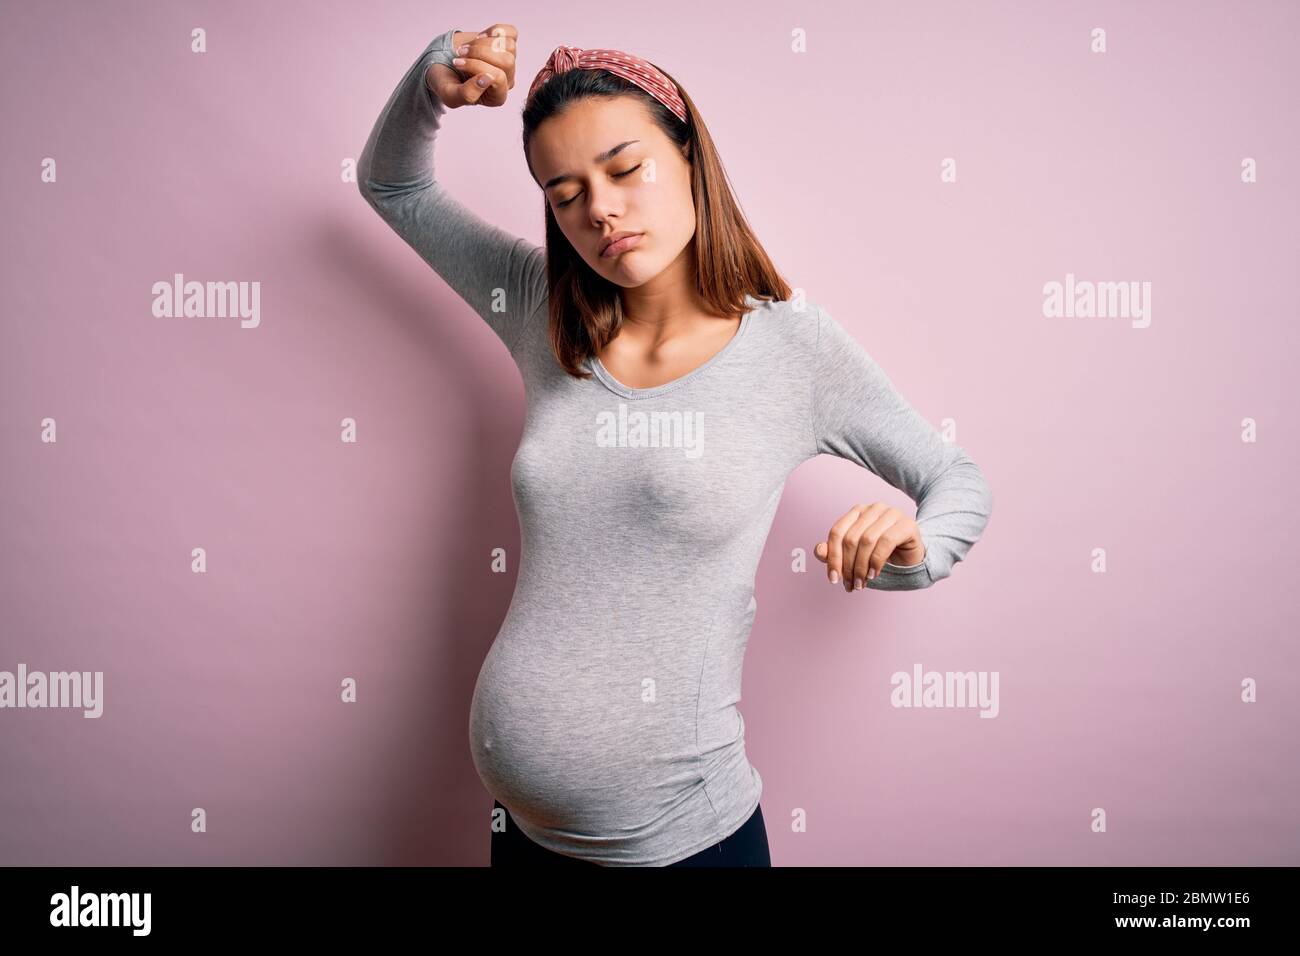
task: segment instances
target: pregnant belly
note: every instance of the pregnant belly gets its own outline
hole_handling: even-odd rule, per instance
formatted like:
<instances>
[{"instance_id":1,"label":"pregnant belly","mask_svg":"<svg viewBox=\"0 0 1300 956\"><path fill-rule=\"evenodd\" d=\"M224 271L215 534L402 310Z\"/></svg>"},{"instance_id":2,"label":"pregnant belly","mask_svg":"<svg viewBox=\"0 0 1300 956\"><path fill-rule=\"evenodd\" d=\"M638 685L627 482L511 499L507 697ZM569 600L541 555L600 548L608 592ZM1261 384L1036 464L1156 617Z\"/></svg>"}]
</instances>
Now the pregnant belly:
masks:
<instances>
[{"instance_id":1,"label":"pregnant belly","mask_svg":"<svg viewBox=\"0 0 1300 956\"><path fill-rule=\"evenodd\" d=\"M696 745L695 702L698 679L691 681L689 663L663 661L624 644L566 654L553 647L544 650L523 640L498 638L489 651L476 682L470 710L470 745L475 766L486 789L512 812L535 824L580 835L613 833L640 828L690 797L701 781L701 759Z\"/></svg>"}]
</instances>

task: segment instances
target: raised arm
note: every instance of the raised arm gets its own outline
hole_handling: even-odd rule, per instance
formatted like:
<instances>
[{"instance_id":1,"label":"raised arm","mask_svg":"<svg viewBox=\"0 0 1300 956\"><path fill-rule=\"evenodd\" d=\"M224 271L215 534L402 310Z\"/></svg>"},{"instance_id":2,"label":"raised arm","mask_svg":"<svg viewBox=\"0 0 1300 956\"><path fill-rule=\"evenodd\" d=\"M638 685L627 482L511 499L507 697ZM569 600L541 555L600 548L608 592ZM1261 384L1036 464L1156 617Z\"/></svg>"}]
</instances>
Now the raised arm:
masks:
<instances>
[{"instance_id":1,"label":"raised arm","mask_svg":"<svg viewBox=\"0 0 1300 956\"><path fill-rule=\"evenodd\" d=\"M812 413L816 451L853 461L907 494L917 506L915 521L926 549L922 563L902 568L889 563L864 586L879 590L909 590L927 587L949 575L954 565L963 559L983 532L991 513L992 493L978 466L959 445L944 442L935 428L907 402L861 344L825 311L819 308Z\"/></svg>"},{"instance_id":2,"label":"raised arm","mask_svg":"<svg viewBox=\"0 0 1300 956\"><path fill-rule=\"evenodd\" d=\"M360 157L357 173L360 192L381 217L481 316L512 352L526 323L547 298L545 249L492 225L454 198L434 177L434 144L447 108L424 80L430 64L439 63L452 67L454 28L434 39L405 74L378 117Z\"/></svg>"}]
</instances>

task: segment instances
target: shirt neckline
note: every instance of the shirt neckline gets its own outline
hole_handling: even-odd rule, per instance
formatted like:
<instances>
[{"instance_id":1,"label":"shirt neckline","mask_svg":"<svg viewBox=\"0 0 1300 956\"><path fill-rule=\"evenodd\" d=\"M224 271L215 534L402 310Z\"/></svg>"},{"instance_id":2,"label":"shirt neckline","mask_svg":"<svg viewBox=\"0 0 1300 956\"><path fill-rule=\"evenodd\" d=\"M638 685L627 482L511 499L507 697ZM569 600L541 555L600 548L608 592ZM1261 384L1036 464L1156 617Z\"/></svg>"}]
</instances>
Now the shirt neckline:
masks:
<instances>
[{"instance_id":1,"label":"shirt neckline","mask_svg":"<svg viewBox=\"0 0 1300 956\"><path fill-rule=\"evenodd\" d=\"M593 355L587 359L587 366L599 380L612 391L626 398L637 399L650 398L678 388L695 379L719 361L736 346L750 325L752 316L764 301L747 294L745 300L748 310L742 314L738 328L731 338L714 354L697 367L677 378L656 386L634 388L621 383L606 369L597 356Z\"/></svg>"}]
</instances>

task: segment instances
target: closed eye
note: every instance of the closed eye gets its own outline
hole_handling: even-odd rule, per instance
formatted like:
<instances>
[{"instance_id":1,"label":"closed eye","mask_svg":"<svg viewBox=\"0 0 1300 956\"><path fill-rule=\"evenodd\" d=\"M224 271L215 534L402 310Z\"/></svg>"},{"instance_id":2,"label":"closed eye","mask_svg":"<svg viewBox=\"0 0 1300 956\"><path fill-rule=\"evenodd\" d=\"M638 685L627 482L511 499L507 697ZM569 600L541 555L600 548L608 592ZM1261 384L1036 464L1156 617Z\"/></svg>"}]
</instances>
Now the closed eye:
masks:
<instances>
[{"instance_id":1,"label":"closed eye","mask_svg":"<svg viewBox=\"0 0 1300 956\"><path fill-rule=\"evenodd\" d=\"M641 167L642 164L638 163L637 165L623 172L612 174L612 178L619 179L631 174ZM566 207L582 194L580 192L569 199L555 205L559 208Z\"/></svg>"}]
</instances>

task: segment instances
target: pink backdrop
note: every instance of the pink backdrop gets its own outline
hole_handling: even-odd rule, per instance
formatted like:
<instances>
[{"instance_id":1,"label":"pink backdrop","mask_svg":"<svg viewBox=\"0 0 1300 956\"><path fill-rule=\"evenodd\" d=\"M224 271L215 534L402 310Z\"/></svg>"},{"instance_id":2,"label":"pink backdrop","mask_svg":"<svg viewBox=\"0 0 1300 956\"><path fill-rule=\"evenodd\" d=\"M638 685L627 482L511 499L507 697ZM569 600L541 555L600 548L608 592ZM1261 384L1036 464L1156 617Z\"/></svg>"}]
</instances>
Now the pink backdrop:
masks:
<instances>
[{"instance_id":1,"label":"pink backdrop","mask_svg":"<svg viewBox=\"0 0 1300 956\"><path fill-rule=\"evenodd\" d=\"M505 109L452 112L439 148L440 177L490 221L541 242L541 201L520 154L518 110L530 79L555 44L627 47L678 75L707 118L748 216L784 276L853 331L917 408L970 452L992 485L995 511L984 537L950 578L923 592L850 594L790 565L855 500L909 501L852 463L822 456L792 474L762 564L741 705L776 864L1299 864L1294 502L1297 217L1295 3L1023 3L742 4L503 4L486 11L424 3L15 4L6 6L3 51L6 329L0 423L4 462L0 669L103 671L103 717L70 709L0 709L0 862L11 864L486 864L490 802L469 760L466 718L475 675L510 601L519 543L508 470L522 427L523 389L507 351L467 306L367 207L347 173L394 84L438 32L511 21L521 30L517 85ZM153 316L152 284L173 277L261 283L260 322ZM962 708L894 708L890 676L922 669L999 674L997 717ZM1151 321L1044 316L1044 284L1078 280L1151 283ZM357 420L358 442L340 442L341 419ZM496 547L509 552L509 574L490 571ZM207 53L190 52L192 29L206 30ZM191 571L191 549L206 549L207 573ZM190 832L193 808L207 811L207 832ZM340 701L340 681L352 677L358 702Z\"/></svg>"}]
</instances>

